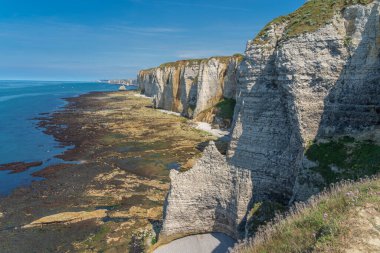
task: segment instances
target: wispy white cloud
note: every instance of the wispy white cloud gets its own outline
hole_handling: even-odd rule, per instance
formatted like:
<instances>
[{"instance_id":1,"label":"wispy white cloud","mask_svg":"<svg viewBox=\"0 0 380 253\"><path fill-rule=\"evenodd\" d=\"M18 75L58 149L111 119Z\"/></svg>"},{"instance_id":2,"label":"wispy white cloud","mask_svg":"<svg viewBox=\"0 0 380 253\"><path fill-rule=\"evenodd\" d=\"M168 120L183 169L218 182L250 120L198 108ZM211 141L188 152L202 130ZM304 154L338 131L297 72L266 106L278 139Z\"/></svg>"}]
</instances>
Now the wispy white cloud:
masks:
<instances>
[{"instance_id":1,"label":"wispy white cloud","mask_svg":"<svg viewBox=\"0 0 380 253\"><path fill-rule=\"evenodd\" d=\"M44 35L46 39L53 36L57 38L61 37L71 39L89 38L89 36L98 38L103 37L112 36L113 38L126 36L130 35L145 36L172 35L170 36L178 35L185 30L179 27L155 26L147 26L145 27L133 26L129 24L106 24L95 27L87 25L67 22L63 22L52 19L45 19L40 21L28 22L19 21L7 22L0 22L0 38L14 38L27 40L29 41L38 38L33 36L31 38L31 33L35 33L37 32Z\"/></svg>"},{"instance_id":2,"label":"wispy white cloud","mask_svg":"<svg viewBox=\"0 0 380 253\"><path fill-rule=\"evenodd\" d=\"M111 25L113 26L108 26L104 27L105 30L121 32L127 33L131 33L141 35L155 35L160 34L177 33L185 31L181 28L173 27L136 27L128 25Z\"/></svg>"}]
</instances>

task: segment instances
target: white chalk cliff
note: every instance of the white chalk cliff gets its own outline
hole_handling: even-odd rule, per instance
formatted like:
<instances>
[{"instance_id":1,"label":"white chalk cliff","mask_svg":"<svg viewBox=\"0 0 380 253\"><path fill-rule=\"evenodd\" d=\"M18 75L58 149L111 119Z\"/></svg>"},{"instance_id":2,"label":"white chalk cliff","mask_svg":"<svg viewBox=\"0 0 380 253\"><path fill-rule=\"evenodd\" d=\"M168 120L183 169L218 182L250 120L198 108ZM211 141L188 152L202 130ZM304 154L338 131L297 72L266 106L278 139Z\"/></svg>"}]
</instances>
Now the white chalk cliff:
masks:
<instances>
[{"instance_id":1,"label":"white chalk cliff","mask_svg":"<svg viewBox=\"0 0 380 253\"><path fill-rule=\"evenodd\" d=\"M213 57L208 59L186 60L171 63L167 63L155 68L140 71L138 75L138 85L142 92L146 95L154 98L154 107L180 113L184 116L196 119L212 123L213 117L212 113L207 113L209 109L216 105L222 98L231 98L235 99L236 95L237 81L237 68L242 59L241 54L229 57Z\"/></svg>"},{"instance_id":2,"label":"white chalk cliff","mask_svg":"<svg viewBox=\"0 0 380 253\"><path fill-rule=\"evenodd\" d=\"M254 40L248 42L244 60L238 70L239 81L236 89L237 98L231 144L226 158L221 155L213 144L205 150L203 158L190 170L184 173L171 172L172 184L166 206L162 236L168 236L210 232L223 232L235 238L241 237L248 209L252 202L270 199L285 203L291 200L304 200L319 190L313 187L313 180L319 177L310 175L304 153L307 145L310 141L334 136L364 133L379 135L380 128L380 39L379 0L366 5L350 5L335 13L331 20L316 29L289 36L289 20L273 22ZM195 81L188 78L196 72L202 73L198 81L217 76L209 73L219 73L216 67L205 70L206 66L215 66L215 59L203 67L191 67L163 68L152 70L150 75L140 75L141 88L148 94L156 96L157 106L193 115L209 106L209 94L203 99L203 94L213 89L198 86L196 92L191 90ZM189 113L187 102L194 98L196 102L195 110ZM167 85L181 79L185 80L182 93L177 85ZM145 85L155 79L156 86Z\"/></svg>"}]
</instances>

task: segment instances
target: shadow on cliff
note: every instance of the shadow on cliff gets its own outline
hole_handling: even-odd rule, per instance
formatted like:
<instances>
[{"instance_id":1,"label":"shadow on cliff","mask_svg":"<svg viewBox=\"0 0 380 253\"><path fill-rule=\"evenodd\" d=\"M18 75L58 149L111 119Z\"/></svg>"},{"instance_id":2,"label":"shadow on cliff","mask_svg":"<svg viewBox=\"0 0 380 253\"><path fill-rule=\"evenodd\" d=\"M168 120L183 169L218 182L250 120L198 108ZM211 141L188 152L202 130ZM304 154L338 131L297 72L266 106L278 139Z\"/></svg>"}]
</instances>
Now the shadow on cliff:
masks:
<instances>
[{"instance_id":1,"label":"shadow on cliff","mask_svg":"<svg viewBox=\"0 0 380 253\"><path fill-rule=\"evenodd\" d=\"M214 140L214 142L218 150L222 155L226 155L228 147L229 142L229 138L225 138L227 137L225 136L221 137L217 138L219 139ZM208 141L204 141L206 142L202 142L198 144L197 144L196 148L203 153L203 152L207 146L208 146L210 142Z\"/></svg>"},{"instance_id":2,"label":"shadow on cliff","mask_svg":"<svg viewBox=\"0 0 380 253\"><path fill-rule=\"evenodd\" d=\"M265 67L257 74L250 74L255 77L254 85L249 89L242 88L243 98L238 102L240 110L235 115L235 127L241 125L241 134L236 143L230 146L235 149L229 162L241 168L251 170L254 185L253 196L253 203L269 199L285 204L291 199L295 182L301 168L304 151L304 147L299 120L297 116L297 107L294 95L291 92L292 80L287 81L281 80L282 84L278 83L275 60L277 56L275 51L267 60ZM337 81L332 86L324 100L324 108L316 137L322 137L379 127L380 123L380 44L379 20L367 23L362 33L370 36L363 39L344 67ZM378 11L376 7L370 12L369 20L378 18ZM329 48L331 53L337 49ZM254 66L257 62L249 62ZM354 74L353 78L347 78ZM365 79L361 78L365 74Z\"/></svg>"},{"instance_id":3,"label":"shadow on cliff","mask_svg":"<svg viewBox=\"0 0 380 253\"><path fill-rule=\"evenodd\" d=\"M231 238L228 236L221 233L212 233L212 236L220 242L220 244L211 252L214 253L224 253L228 252L229 248L232 248L236 242L236 241Z\"/></svg>"},{"instance_id":4,"label":"shadow on cliff","mask_svg":"<svg viewBox=\"0 0 380 253\"><path fill-rule=\"evenodd\" d=\"M350 57L335 85L330 89L328 94L324 100L324 109L317 135L317 138L333 137L335 135L345 135L372 129L380 126L380 28L378 7L374 7L371 12L362 34L366 36L362 40Z\"/></svg>"},{"instance_id":5,"label":"shadow on cliff","mask_svg":"<svg viewBox=\"0 0 380 253\"><path fill-rule=\"evenodd\" d=\"M238 102L238 106L234 116L234 121L235 127L241 127L241 134L236 143L232 143L230 148L235 149L228 162L242 169L252 170L253 194L253 199L251 203L269 199L282 203L287 203L291 197L298 166L300 161L299 157L293 154L302 154L302 142L300 132L300 125L298 120L295 116L295 99L291 92L287 89L288 85L282 85L277 82L277 78L278 74L275 66L276 50L264 61L265 67L257 74L251 74L255 76L255 84L250 88L241 88L241 98ZM248 64L257 65L262 63L250 62Z\"/></svg>"}]
</instances>

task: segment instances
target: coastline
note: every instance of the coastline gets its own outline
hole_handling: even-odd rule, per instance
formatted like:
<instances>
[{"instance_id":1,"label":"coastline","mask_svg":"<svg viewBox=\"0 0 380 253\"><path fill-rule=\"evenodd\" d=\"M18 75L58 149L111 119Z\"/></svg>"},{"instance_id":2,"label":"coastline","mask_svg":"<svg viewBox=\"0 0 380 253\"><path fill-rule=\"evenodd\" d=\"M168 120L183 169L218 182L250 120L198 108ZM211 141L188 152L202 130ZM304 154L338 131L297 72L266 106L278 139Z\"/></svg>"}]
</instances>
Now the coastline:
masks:
<instances>
[{"instance_id":1,"label":"coastline","mask_svg":"<svg viewBox=\"0 0 380 253\"><path fill-rule=\"evenodd\" d=\"M17 81L0 81L0 113L4 122L0 132L0 141L4 144L0 148L0 193L1 197L8 196L15 188L28 186L33 181L43 179L34 177L31 174L49 166L63 162L54 156L61 154L68 148L73 148L70 146L64 146L60 143L54 140L53 136L45 134L42 129L37 125L41 118L45 118L57 111L62 110L68 103L65 98L78 96L93 91L114 91L117 89L109 85L89 82ZM42 162L40 166L30 166L35 165Z\"/></svg>"},{"instance_id":2,"label":"coastline","mask_svg":"<svg viewBox=\"0 0 380 253\"><path fill-rule=\"evenodd\" d=\"M146 245L147 238L152 238L160 225L163 204L169 185L169 169L181 166L185 169L190 168L206 142L215 138L195 129L184 119L150 109L150 100L135 96L135 92L95 92L67 99L68 103L64 109L41 119L39 126L44 128L46 133L51 135L63 145L74 147L57 156L68 163L57 164L32 174L47 179L34 183L28 187L16 189L12 194L0 200L0 236L5 239L0 247L0 251L15 251L22 252L33 246L42 251L72 250L93 252L110 249L120 252L130 251L141 252ZM72 223L72 215L83 211L86 217ZM18 229L41 219L45 221L36 227ZM88 216L97 210L103 210L105 216L92 218ZM42 244L37 242L50 238L49 242ZM63 215L58 222L54 215ZM24 241L23 246L14 242L20 240Z\"/></svg>"}]
</instances>

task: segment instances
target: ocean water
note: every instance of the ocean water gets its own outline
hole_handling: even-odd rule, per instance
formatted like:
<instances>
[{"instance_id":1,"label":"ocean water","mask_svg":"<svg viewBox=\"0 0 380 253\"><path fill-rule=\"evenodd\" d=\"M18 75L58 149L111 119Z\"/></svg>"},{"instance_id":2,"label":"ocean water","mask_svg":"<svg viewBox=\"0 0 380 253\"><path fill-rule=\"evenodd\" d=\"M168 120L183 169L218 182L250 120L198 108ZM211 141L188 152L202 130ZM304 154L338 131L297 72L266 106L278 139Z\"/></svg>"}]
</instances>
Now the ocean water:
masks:
<instances>
[{"instance_id":1,"label":"ocean water","mask_svg":"<svg viewBox=\"0 0 380 253\"><path fill-rule=\"evenodd\" d=\"M43 133L43 129L37 128L38 121L33 118L41 117L40 113L50 113L62 109L66 102L63 98L76 96L94 91L116 91L119 86L102 83L91 82L52 82L30 81L0 81L0 164L15 162L23 162L42 161L44 164L38 167L34 167L22 173L14 174L10 174L9 171L0 171L0 196L8 195L16 187L28 185L33 181L42 180L41 178L32 177L31 173L42 169L50 165L61 163L63 161L54 157L71 147L63 147L50 136Z\"/></svg>"}]
</instances>

